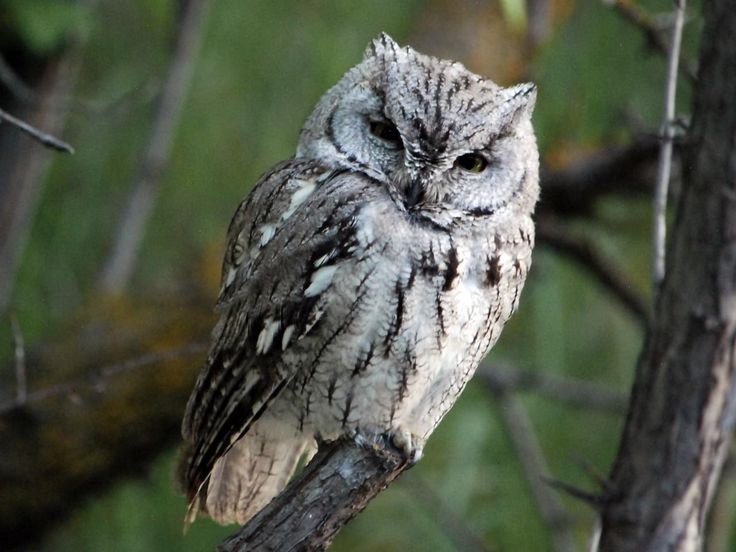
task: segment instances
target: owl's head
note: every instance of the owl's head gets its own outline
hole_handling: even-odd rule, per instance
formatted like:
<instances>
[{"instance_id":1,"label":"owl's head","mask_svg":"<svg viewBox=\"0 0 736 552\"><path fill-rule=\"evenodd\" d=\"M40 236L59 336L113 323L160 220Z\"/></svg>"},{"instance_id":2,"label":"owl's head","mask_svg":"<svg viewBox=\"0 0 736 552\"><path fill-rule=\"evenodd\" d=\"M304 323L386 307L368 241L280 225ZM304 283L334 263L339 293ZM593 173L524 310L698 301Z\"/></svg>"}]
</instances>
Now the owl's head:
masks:
<instances>
[{"instance_id":1,"label":"owl's head","mask_svg":"<svg viewBox=\"0 0 736 552\"><path fill-rule=\"evenodd\" d=\"M453 211L459 216L483 217L507 208L531 212L538 196L538 153L530 119L537 94L533 84L525 84L504 88L467 70L462 64L423 55L408 47L399 47L388 35L382 34L370 44L361 63L352 69L324 95L307 121L299 142L296 156L318 159L325 163L362 172L384 183L400 209L429 216L433 213Z\"/></svg>"}]
</instances>

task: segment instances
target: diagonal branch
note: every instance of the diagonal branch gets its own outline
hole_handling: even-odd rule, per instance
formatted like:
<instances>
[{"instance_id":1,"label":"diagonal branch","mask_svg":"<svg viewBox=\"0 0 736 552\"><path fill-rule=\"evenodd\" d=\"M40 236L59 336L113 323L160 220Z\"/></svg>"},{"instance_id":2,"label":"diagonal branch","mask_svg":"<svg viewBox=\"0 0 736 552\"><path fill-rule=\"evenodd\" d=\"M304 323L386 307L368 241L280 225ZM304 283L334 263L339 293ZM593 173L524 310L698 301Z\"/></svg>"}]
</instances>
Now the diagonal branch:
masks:
<instances>
[{"instance_id":1,"label":"diagonal branch","mask_svg":"<svg viewBox=\"0 0 736 552\"><path fill-rule=\"evenodd\" d=\"M538 210L541 215L552 213L563 216L588 214L596 199L610 194L644 195L652 189L652 178L660 144L654 137L642 136L629 145L622 147L610 147L592 154L581 160L562 169L555 170L543 169L541 175L542 194Z\"/></svg>"},{"instance_id":2,"label":"diagonal branch","mask_svg":"<svg viewBox=\"0 0 736 552\"><path fill-rule=\"evenodd\" d=\"M644 10L629 0L604 0L605 3L609 4L627 21L642 31L649 46L657 51L661 54L668 56L671 50L671 45L667 38L661 30L656 27L651 18ZM697 79L696 70L690 65L682 64L679 69L687 79L694 83Z\"/></svg>"},{"instance_id":3,"label":"diagonal branch","mask_svg":"<svg viewBox=\"0 0 736 552\"><path fill-rule=\"evenodd\" d=\"M153 211L153 207L160 187L161 176L168 162L176 126L183 108L186 95L193 76L194 60L198 52L202 33L209 12L210 0L183 0L183 11L175 51L157 107L157 113L138 170L129 202L120 222L112 251L102 271L99 286L105 293L119 293L124 290L133 272L148 221Z\"/></svg>"},{"instance_id":4,"label":"diagonal branch","mask_svg":"<svg viewBox=\"0 0 736 552\"><path fill-rule=\"evenodd\" d=\"M615 265L601 255L588 240L574 236L565 230L562 225L554 221L550 217L540 218L537 224L537 236L540 243L544 244L574 260L582 266L630 312L640 323L642 327L646 327L648 320L648 308L643 298L635 291L636 287Z\"/></svg>"},{"instance_id":5,"label":"diagonal branch","mask_svg":"<svg viewBox=\"0 0 736 552\"><path fill-rule=\"evenodd\" d=\"M495 388L518 391L531 391L552 400L578 407L618 414L624 414L627 402L626 394L602 385L537 371L515 369L499 364L483 363L476 374L485 384Z\"/></svg>"},{"instance_id":6,"label":"diagonal branch","mask_svg":"<svg viewBox=\"0 0 736 552\"><path fill-rule=\"evenodd\" d=\"M50 134L42 131L26 122L11 115L0 108L0 123L4 122L8 123L31 137L38 142L47 147L61 152L74 153L74 150L72 146Z\"/></svg>"},{"instance_id":7,"label":"diagonal branch","mask_svg":"<svg viewBox=\"0 0 736 552\"><path fill-rule=\"evenodd\" d=\"M570 518L561 501L545 483L544 477L549 471L546 461L525 408L518 398L504 386L488 385L499 404L502 424L510 440L516 456L520 464L538 511L550 530L555 552L563 552L576 550L570 527Z\"/></svg>"},{"instance_id":8,"label":"diagonal branch","mask_svg":"<svg viewBox=\"0 0 736 552\"><path fill-rule=\"evenodd\" d=\"M226 540L218 548L218 552L229 552L253 550L293 550L312 551L325 550L342 527L363 509L381 491L410 466L404 459L401 453L392 446L390 437L383 435L358 435L355 439L345 438L329 443L321 443L318 452L302 473L290 482L286 489L275 498L237 533Z\"/></svg>"}]
</instances>

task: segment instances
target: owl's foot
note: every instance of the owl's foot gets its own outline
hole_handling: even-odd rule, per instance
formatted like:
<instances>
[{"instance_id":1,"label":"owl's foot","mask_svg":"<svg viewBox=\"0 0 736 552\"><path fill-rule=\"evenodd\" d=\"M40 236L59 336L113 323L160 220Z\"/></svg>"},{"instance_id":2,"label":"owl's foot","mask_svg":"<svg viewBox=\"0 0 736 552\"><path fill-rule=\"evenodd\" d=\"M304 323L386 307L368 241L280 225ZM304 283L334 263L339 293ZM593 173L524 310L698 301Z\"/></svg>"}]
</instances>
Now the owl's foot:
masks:
<instances>
[{"instance_id":1,"label":"owl's foot","mask_svg":"<svg viewBox=\"0 0 736 552\"><path fill-rule=\"evenodd\" d=\"M387 432L383 431L370 431L360 428L356 428L351 436L357 444L374 449L387 449L394 448L400 454L405 464L414 465L421 459L425 440L421 438L404 428L400 427L391 430Z\"/></svg>"},{"instance_id":2,"label":"owl's foot","mask_svg":"<svg viewBox=\"0 0 736 552\"><path fill-rule=\"evenodd\" d=\"M403 428L397 428L389 433L393 445L401 451L407 463L414 466L422 457L425 440L412 433L408 430Z\"/></svg>"}]
</instances>

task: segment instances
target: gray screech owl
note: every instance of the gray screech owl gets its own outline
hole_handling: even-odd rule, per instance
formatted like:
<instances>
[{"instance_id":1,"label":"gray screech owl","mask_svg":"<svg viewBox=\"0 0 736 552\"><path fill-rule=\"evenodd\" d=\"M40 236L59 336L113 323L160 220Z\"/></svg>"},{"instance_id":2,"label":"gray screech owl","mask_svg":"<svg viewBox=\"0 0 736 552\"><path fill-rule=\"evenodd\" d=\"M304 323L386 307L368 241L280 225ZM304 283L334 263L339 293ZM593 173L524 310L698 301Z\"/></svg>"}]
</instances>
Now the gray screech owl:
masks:
<instances>
[{"instance_id":1,"label":"gray screech owl","mask_svg":"<svg viewBox=\"0 0 736 552\"><path fill-rule=\"evenodd\" d=\"M181 482L190 500L190 521L201 511L220 523L245 522L282 490L300 458L315 452L317 439L327 440L364 431L389 433L412 461L420 457L423 444L457 398L515 309L530 265L534 236L532 215L538 196L538 153L530 119L537 91L530 83L505 89L468 71L459 63L436 59L398 45L384 33L370 44L363 60L322 97L302 131L295 157L277 165L264 175L238 208L230 225L218 309L222 316L213 333L213 345L190 398L183 423L183 435L188 444L180 469Z\"/></svg>"}]
</instances>

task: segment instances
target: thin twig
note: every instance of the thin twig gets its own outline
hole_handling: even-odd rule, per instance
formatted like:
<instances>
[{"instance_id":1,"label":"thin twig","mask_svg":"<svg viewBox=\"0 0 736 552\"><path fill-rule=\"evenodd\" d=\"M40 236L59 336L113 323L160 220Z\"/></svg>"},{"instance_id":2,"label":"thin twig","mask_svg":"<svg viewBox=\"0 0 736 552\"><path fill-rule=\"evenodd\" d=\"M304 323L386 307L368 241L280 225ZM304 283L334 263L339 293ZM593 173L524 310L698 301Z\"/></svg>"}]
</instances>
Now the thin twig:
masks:
<instances>
[{"instance_id":1,"label":"thin twig","mask_svg":"<svg viewBox=\"0 0 736 552\"><path fill-rule=\"evenodd\" d=\"M489 385L500 407L502 423L507 433L522 469L533 499L542 517L550 529L555 551L562 552L575 550L574 540L571 532L569 515L559 498L545 484L544 474L549 473L549 469L524 405L510 390L500 386Z\"/></svg>"},{"instance_id":2,"label":"thin twig","mask_svg":"<svg viewBox=\"0 0 736 552\"><path fill-rule=\"evenodd\" d=\"M180 347L158 352L154 352L120 362L107 365L90 374L77 379L53 385L27 393L24 401L20 402L18 398L0 403L0 415L6 414L27 404L34 403L53 397L64 396L72 397L76 396L76 391L81 388L89 388L103 391L109 379L121 373L135 370L147 366L201 353L207 350L207 345L202 343L190 343Z\"/></svg>"},{"instance_id":3,"label":"thin twig","mask_svg":"<svg viewBox=\"0 0 736 552\"><path fill-rule=\"evenodd\" d=\"M476 374L489 385L517 391L533 391L547 398L574 406L619 414L624 414L626 410L627 400L626 394L602 385L536 371L514 369L500 364L492 364L483 363Z\"/></svg>"},{"instance_id":4,"label":"thin twig","mask_svg":"<svg viewBox=\"0 0 736 552\"><path fill-rule=\"evenodd\" d=\"M604 0L604 3L611 5L624 19L642 31L648 44L660 53L664 55L669 55L671 47L667 38L662 32L653 22L651 17L641 8L633 2L625 0ZM695 70L692 66L683 64L679 69L692 83L698 78Z\"/></svg>"},{"instance_id":5,"label":"thin twig","mask_svg":"<svg viewBox=\"0 0 736 552\"><path fill-rule=\"evenodd\" d=\"M162 175L169 161L175 132L194 73L194 66L203 36L203 32L212 2L208 0L191 0L183 3L174 53L163 86L157 107L157 112L139 165L131 194L119 224L112 250L101 272L99 286L103 292L113 294L123 292L133 273L138 257L139 250L159 191Z\"/></svg>"},{"instance_id":6,"label":"thin twig","mask_svg":"<svg viewBox=\"0 0 736 552\"><path fill-rule=\"evenodd\" d=\"M67 143L57 138L50 134L46 133L0 109L0 123L6 122L17 128L45 146L58 151L70 153L74 154L74 148Z\"/></svg>"},{"instance_id":7,"label":"thin twig","mask_svg":"<svg viewBox=\"0 0 736 552\"><path fill-rule=\"evenodd\" d=\"M420 476L415 472L410 471L404 477L399 486L414 498L418 506L426 510L441 527L444 533L453 543L457 550L481 552L488 552L490 549L461 516L454 512L448 505L442 496L438 493Z\"/></svg>"},{"instance_id":8,"label":"thin twig","mask_svg":"<svg viewBox=\"0 0 736 552\"><path fill-rule=\"evenodd\" d=\"M11 331L13 336L16 382L16 393L15 402L20 406L25 404L27 400L27 391L26 358L24 340L20 326L16 315L12 313L10 317L11 327Z\"/></svg>"},{"instance_id":9,"label":"thin twig","mask_svg":"<svg viewBox=\"0 0 736 552\"><path fill-rule=\"evenodd\" d=\"M654 200L653 263L653 287L656 296L665 275L666 210L668 190L670 178L674 135L675 108L678 64L679 60L686 0L675 0L675 17L671 45L669 53L667 79L665 90L665 107L664 118L660 132L661 141Z\"/></svg>"}]
</instances>

